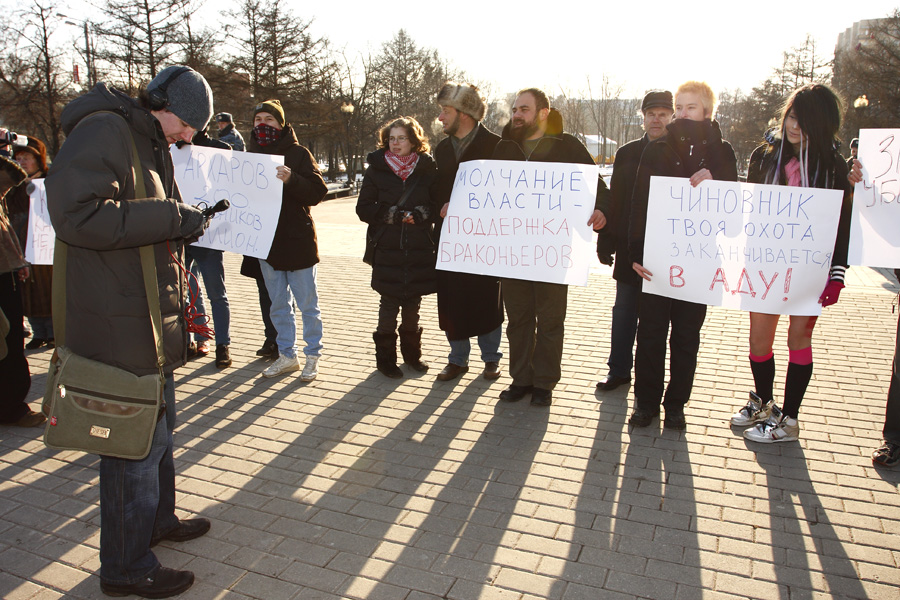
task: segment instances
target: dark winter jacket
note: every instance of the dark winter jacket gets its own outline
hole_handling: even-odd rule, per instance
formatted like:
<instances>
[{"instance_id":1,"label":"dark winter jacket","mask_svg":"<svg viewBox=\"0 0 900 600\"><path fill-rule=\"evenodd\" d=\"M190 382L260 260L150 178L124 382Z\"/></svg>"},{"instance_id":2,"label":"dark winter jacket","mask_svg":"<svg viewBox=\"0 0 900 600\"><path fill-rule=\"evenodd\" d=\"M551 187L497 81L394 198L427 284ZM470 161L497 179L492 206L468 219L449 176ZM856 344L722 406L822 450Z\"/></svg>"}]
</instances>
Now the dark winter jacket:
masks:
<instances>
[{"instance_id":1,"label":"dark winter jacket","mask_svg":"<svg viewBox=\"0 0 900 600\"><path fill-rule=\"evenodd\" d=\"M437 270L438 311L440 328L446 332L449 340L458 340L489 333L504 323L504 314L499 277ZM443 139L435 149L435 158L437 165L437 181L435 187L435 204L439 209L450 200L455 177L460 163L471 160L490 159L500 138L479 123L473 139L458 160L450 138ZM441 219L435 224L438 232L441 225Z\"/></svg>"},{"instance_id":2,"label":"dark winter jacket","mask_svg":"<svg viewBox=\"0 0 900 600\"><path fill-rule=\"evenodd\" d=\"M50 317L52 313L52 265L31 265L29 277L25 281L21 282L19 288L21 292L23 315L30 317ZM28 239L30 232L30 195L27 188L33 179L41 179L45 177L45 173L39 171L14 188L10 190L5 199L8 205L9 217L23 250L29 244Z\"/></svg>"},{"instance_id":3,"label":"dark winter jacket","mask_svg":"<svg viewBox=\"0 0 900 600\"><path fill-rule=\"evenodd\" d=\"M315 160L307 148L300 145L290 124L286 124L281 131L280 140L262 148L251 135L248 151L252 153L260 153L285 156L285 166L291 169L292 176L284 186L281 209L272 245L266 261L276 270L291 271L310 268L319 262L315 227L310 212L310 207L318 204L328 191Z\"/></svg>"},{"instance_id":4,"label":"dark winter jacket","mask_svg":"<svg viewBox=\"0 0 900 600\"><path fill-rule=\"evenodd\" d=\"M358 218L369 224L367 235L375 244L371 287L382 295L405 298L430 294L436 292L434 220L440 209L432 198L432 190L436 177L435 162L428 154L420 153L415 169L405 182L395 174L385 160L385 149L380 149L369 154L367 160L369 167L365 173L356 208ZM402 223L402 214L405 210L411 212L415 220L414 224ZM415 187L401 207L396 206L404 192L415 183Z\"/></svg>"},{"instance_id":5,"label":"dark winter jacket","mask_svg":"<svg viewBox=\"0 0 900 600\"><path fill-rule=\"evenodd\" d=\"M622 283L640 287L642 278L634 271L628 253L628 227L631 202L642 153L650 141L646 134L641 138L630 142L620 147L616 153L614 167L610 185L610 201L606 227L598 233L598 256L616 255L613 273L613 278Z\"/></svg>"},{"instance_id":6,"label":"dark winter jacket","mask_svg":"<svg viewBox=\"0 0 900 600\"><path fill-rule=\"evenodd\" d=\"M45 179L49 215L58 238L68 244L66 280L66 316L65 343L74 353L142 375L156 372L156 354L138 247L154 245L164 344L166 373L184 364L187 341L183 320L184 278L173 256L182 257L178 192L168 144L158 120L128 96L99 82L91 91L69 103L62 112L62 127L68 136ZM147 197L135 198L131 139L137 146Z\"/></svg>"},{"instance_id":7,"label":"dark winter jacket","mask_svg":"<svg viewBox=\"0 0 900 600\"><path fill-rule=\"evenodd\" d=\"M233 124L230 124L219 131L218 139L223 142L227 143L233 150L240 151L245 151L245 145L244 140L240 133L236 129Z\"/></svg>"},{"instance_id":8,"label":"dark winter jacket","mask_svg":"<svg viewBox=\"0 0 900 600\"><path fill-rule=\"evenodd\" d=\"M492 158L498 160L552 162L582 164L594 164L593 158L583 144L578 139L571 135L563 132L563 121L559 112L554 109L550 109L546 132L530 155L526 155L525 151L518 141L514 140L511 135L511 121L503 128L501 140L497 145ZM601 210L605 215L609 209L609 190L602 178L598 176L598 185L595 206L595 210Z\"/></svg>"},{"instance_id":9,"label":"dark winter jacket","mask_svg":"<svg viewBox=\"0 0 900 600\"><path fill-rule=\"evenodd\" d=\"M831 262L831 266L846 267L848 262L848 252L851 222L853 186L848 182L848 170L846 161L835 151L834 155L833 168L829 174L820 176L820 181L809 184L813 187L842 190L843 198L836 239ZM777 141L774 145L766 143L756 148L752 154L749 163L747 179L748 183L766 183L766 176L777 164L778 153L777 146L781 145ZM786 185L786 177L784 171L784 166L791 158L783 158L777 185Z\"/></svg>"},{"instance_id":10,"label":"dark winter jacket","mask_svg":"<svg viewBox=\"0 0 900 600\"><path fill-rule=\"evenodd\" d=\"M738 177L735 154L730 144L722 139L718 123L709 120L697 121L679 119L667 125L667 135L647 145L643 152L637 174L631 205L628 240L628 264L643 264L643 255L650 181L652 176L663 176L688 178L705 167L711 172L713 179L723 181L737 181Z\"/></svg>"}]
</instances>

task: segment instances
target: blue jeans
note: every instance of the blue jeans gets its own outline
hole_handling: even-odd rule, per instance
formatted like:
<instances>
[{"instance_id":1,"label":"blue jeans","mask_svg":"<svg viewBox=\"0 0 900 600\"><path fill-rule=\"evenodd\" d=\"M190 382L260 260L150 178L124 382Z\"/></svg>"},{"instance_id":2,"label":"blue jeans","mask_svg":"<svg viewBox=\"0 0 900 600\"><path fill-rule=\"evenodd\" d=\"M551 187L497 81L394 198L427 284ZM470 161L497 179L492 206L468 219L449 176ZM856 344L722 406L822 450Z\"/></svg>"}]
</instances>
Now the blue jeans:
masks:
<instances>
[{"instance_id":1,"label":"blue jeans","mask_svg":"<svg viewBox=\"0 0 900 600\"><path fill-rule=\"evenodd\" d=\"M494 330L486 334L479 335L477 338L479 347L481 351L481 357L484 362L499 362L503 354L499 352L499 348L502 338L502 324ZM471 347L470 340L468 338L459 340L448 340L451 350L448 359L449 363L460 366L465 366L467 365Z\"/></svg>"},{"instance_id":2,"label":"blue jeans","mask_svg":"<svg viewBox=\"0 0 900 600\"><path fill-rule=\"evenodd\" d=\"M206 314L204 302L195 277L202 276L205 289L212 306L212 313L216 344L229 345L231 341L230 336L230 309L225 286L223 251L187 245L186 250L186 256L185 261L194 277L188 277L192 295L197 295L196 308L202 314ZM207 338L195 333L195 340L199 341Z\"/></svg>"},{"instance_id":3,"label":"blue jeans","mask_svg":"<svg viewBox=\"0 0 900 600\"><path fill-rule=\"evenodd\" d=\"M308 356L320 356L322 348L323 327L318 304L317 286L316 282L317 266L293 271L282 271L273 269L265 260L260 260L260 265L271 301L270 317L277 333L276 340L280 355L292 358L297 356L295 315L291 301L292 297L302 315L303 331L303 338L306 344L304 354Z\"/></svg>"},{"instance_id":4,"label":"blue jeans","mask_svg":"<svg viewBox=\"0 0 900 600\"><path fill-rule=\"evenodd\" d=\"M619 282L616 282L616 296L612 315L610 355L608 360L609 374L630 380L634 359L634 346L638 321L639 302L641 297L641 287Z\"/></svg>"},{"instance_id":5,"label":"blue jeans","mask_svg":"<svg viewBox=\"0 0 900 600\"><path fill-rule=\"evenodd\" d=\"M100 498L101 520L100 557L101 564L100 575L104 582L116 584L133 584L155 573L160 564L150 547L151 537L165 535L179 525L175 512L175 473L173 457L173 431L176 419L174 381L172 374L166 376L164 390L166 409L165 418L158 421L150 452L144 460L130 460L101 456L100 467Z\"/></svg>"}]
</instances>

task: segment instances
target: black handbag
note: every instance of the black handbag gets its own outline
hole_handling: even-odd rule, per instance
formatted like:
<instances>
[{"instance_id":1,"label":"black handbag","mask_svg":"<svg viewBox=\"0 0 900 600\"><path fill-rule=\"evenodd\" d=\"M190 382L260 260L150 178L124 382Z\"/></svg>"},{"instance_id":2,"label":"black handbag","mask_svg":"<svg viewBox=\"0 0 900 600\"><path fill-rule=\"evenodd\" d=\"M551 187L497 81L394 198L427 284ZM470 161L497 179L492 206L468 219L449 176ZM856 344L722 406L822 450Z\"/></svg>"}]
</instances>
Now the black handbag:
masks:
<instances>
[{"instance_id":1,"label":"black handbag","mask_svg":"<svg viewBox=\"0 0 900 600\"><path fill-rule=\"evenodd\" d=\"M140 247L141 263L157 358L157 373L140 376L104 363L77 355L65 346L67 245L57 238L55 247L52 298L57 347L51 359L42 409L48 418L43 440L48 447L137 460L143 459L149 454L158 422L164 413L164 349L156 265L153 247L149 245ZM133 164L136 197L147 197L139 155L132 137Z\"/></svg>"},{"instance_id":2,"label":"black handbag","mask_svg":"<svg viewBox=\"0 0 900 600\"><path fill-rule=\"evenodd\" d=\"M369 265L373 265L377 245L385 230L382 227L377 236L372 234L372 226L370 225L367 230L366 239L366 247L363 258L363 262ZM416 178L412 183L404 192L401 196L396 205L399 208L403 208L420 179Z\"/></svg>"}]
</instances>

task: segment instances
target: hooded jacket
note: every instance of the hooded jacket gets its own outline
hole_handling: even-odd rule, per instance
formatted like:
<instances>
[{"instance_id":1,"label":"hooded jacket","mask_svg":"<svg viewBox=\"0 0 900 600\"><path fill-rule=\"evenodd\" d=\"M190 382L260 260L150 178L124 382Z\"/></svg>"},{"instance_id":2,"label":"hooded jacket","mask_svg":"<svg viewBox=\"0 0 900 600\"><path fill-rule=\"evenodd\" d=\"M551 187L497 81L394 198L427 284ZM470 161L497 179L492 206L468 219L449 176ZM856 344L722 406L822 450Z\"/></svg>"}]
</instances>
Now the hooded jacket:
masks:
<instances>
[{"instance_id":1,"label":"hooded jacket","mask_svg":"<svg viewBox=\"0 0 900 600\"><path fill-rule=\"evenodd\" d=\"M300 145L290 124L285 124L277 141L267 146L260 146L252 135L249 140L248 152L284 156L284 164L292 171L292 177L284 185L281 209L271 248L266 260L275 270L291 271L309 268L319 263L315 226L309 208L318 204L327 193L327 187L315 160L307 148Z\"/></svg>"},{"instance_id":2,"label":"hooded jacket","mask_svg":"<svg viewBox=\"0 0 900 600\"><path fill-rule=\"evenodd\" d=\"M501 140L496 146L492 158L496 160L502 160L552 162L582 164L595 164L593 158L582 142L572 135L563 132L563 120L561 114L555 109L551 108L548 116L546 131L531 154L527 155L521 144L511 136L512 120L502 130ZM602 178L598 176L598 185L595 204L595 210L599 210L606 214L609 209L609 190Z\"/></svg>"},{"instance_id":3,"label":"hooded jacket","mask_svg":"<svg viewBox=\"0 0 900 600\"><path fill-rule=\"evenodd\" d=\"M385 149L380 149L367 156L368 168L365 173L356 208L358 217L369 225L367 236L376 244L371 287L380 294L402 299L430 294L436 291L434 220L439 211L431 193L437 174L434 161L427 153L420 153L414 170L405 181L395 174L385 160ZM414 224L403 223L399 211L408 211L414 214ZM397 205L404 192L415 184L401 208Z\"/></svg>"},{"instance_id":4,"label":"hooded jacket","mask_svg":"<svg viewBox=\"0 0 900 600\"><path fill-rule=\"evenodd\" d=\"M185 363L186 336L183 317L184 279L174 257L182 257L178 193L168 144L158 120L136 100L99 82L91 91L67 104L60 119L67 137L46 178L48 210L57 237L68 245L66 276L66 316L65 343L74 353L141 375L156 373L156 354L138 247L153 244L162 319L166 373ZM146 189L145 198L136 198L134 168L141 168ZM132 138L137 148L141 165L133 165Z\"/></svg>"},{"instance_id":5,"label":"hooded jacket","mask_svg":"<svg viewBox=\"0 0 900 600\"><path fill-rule=\"evenodd\" d=\"M499 277L437 270L437 298L439 325L451 341L489 333L501 325L505 319ZM490 159L500 138L479 123L475 135L458 160L450 138L443 139L434 150L438 170L434 196L436 205L439 209L450 200L454 181L460 163L472 160ZM435 230L439 233L443 220L438 219Z\"/></svg>"},{"instance_id":6,"label":"hooded jacket","mask_svg":"<svg viewBox=\"0 0 900 600\"><path fill-rule=\"evenodd\" d=\"M689 178L704 167L710 170L713 179L723 181L738 181L738 175L735 154L730 144L722 139L718 123L710 120L694 121L687 119L678 119L667 125L667 135L648 144L641 157L631 204L628 239L628 264L636 263L642 264L651 176L661 176Z\"/></svg>"}]
</instances>

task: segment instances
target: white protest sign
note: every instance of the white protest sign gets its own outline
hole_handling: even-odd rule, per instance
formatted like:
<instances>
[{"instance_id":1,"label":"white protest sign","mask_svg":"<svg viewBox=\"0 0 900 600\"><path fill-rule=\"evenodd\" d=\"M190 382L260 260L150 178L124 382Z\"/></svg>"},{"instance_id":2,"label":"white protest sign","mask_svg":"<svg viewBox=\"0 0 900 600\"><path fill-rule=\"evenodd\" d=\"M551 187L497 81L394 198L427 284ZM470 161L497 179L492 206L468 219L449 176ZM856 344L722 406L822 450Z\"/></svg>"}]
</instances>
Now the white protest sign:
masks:
<instances>
[{"instance_id":1,"label":"white protest sign","mask_svg":"<svg viewBox=\"0 0 900 600\"><path fill-rule=\"evenodd\" d=\"M818 315L822 311L818 299L827 283L843 195L842 191L706 180L695 189L686 178L651 177L643 264L653 275L651 282L643 281L643 292L710 305L771 314Z\"/></svg>"},{"instance_id":2,"label":"white protest sign","mask_svg":"<svg viewBox=\"0 0 900 600\"><path fill-rule=\"evenodd\" d=\"M586 224L594 209L598 176L597 165L559 163L476 160L460 164L441 233L436 265L437 269L535 281L586 286L594 247L591 227Z\"/></svg>"},{"instance_id":3,"label":"white protest sign","mask_svg":"<svg viewBox=\"0 0 900 600\"><path fill-rule=\"evenodd\" d=\"M276 166L285 164L283 156L241 152L185 144L180 150L173 146L171 150L175 171L175 177L184 202L194 205L214 206L221 199L228 199L231 205L229 209L214 215L209 229L195 245L266 259L274 237L281 206L283 183L276 176Z\"/></svg>"},{"instance_id":4,"label":"white protest sign","mask_svg":"<svg viewBox=\"0 0 900 600\"><path fill-rule=\"evenodd\" d=\"M848 257L849 264L876 267L900 267L900 129L865 129L860 131L858 157L862 166L863 180L855 186Z\"/></svg>"},{"instance_id":5,"label":"white protest sign","mask_svg":"<svg viewBox=\"0 0 900 600\"><path fill-rule=\"evenodd\" d=\"M51 224L47 208L46 191L44 185L44 179L33 179L29 187L30 202L28 235L25 247L25 257L28 262L34 265L53 265L53 260L56 235Z\"/></svg>"}]
</instances>

